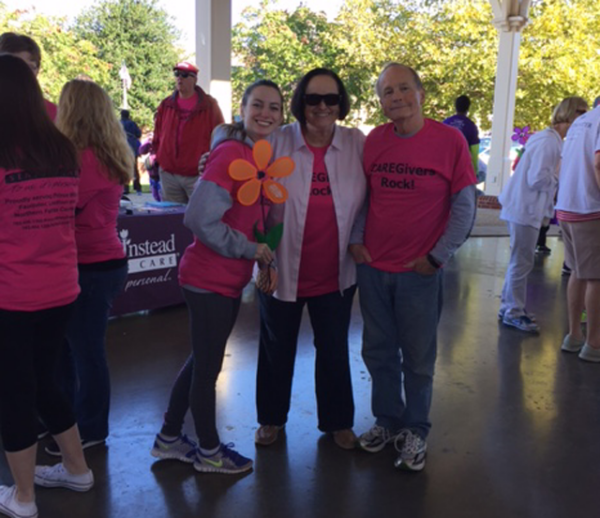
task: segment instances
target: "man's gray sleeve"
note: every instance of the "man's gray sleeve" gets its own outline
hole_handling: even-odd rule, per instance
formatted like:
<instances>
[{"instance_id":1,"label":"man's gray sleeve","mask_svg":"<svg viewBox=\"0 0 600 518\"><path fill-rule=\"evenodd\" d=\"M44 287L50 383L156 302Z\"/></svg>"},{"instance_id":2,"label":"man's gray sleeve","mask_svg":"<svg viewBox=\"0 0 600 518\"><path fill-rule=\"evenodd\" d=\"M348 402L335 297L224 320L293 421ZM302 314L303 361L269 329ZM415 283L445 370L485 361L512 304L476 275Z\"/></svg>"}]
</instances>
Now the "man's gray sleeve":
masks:
<instances>
[{"instance_id":1,"label":"man's gray sleeve","mask_svg":"<svg viewBox=\"0 0 600 518\"><path fill-rule=\"evenodd\" d=\"M184 218L184 223L202 243L221 255L230 258L239 258L254 259L257 247L257 243L252 242L242 233L223 223L222 216L232 207L233 203L229 192L215 183L210 181L200 180L189 201Z\"/></svg>"},{"instance_id":2,"label":"man's gray sleeve","mask_svg":"<svg viewBox=\"0 0 600 518\"><path fill-rule=\"evenodd\" d=\"M349 244L364 244L364 233L365 229L366 221L369 205L369 196L367 192L363 205L357 214L355 221L351 230Z\"/></svg>"},{"instance_id":3,"label":"man's gray sleeve","mask_svg":"<svg viewBox=\"0 0 600 518\"><path fill-rule=\"evenodd\" d=\"M468 237L473 227L476 213L476 186L470 185L458 192L451 197L451 203L450 216L446 230L430 253L433 258L441 264L445 264L465 241Z\"/></svg>"}]
</instances>

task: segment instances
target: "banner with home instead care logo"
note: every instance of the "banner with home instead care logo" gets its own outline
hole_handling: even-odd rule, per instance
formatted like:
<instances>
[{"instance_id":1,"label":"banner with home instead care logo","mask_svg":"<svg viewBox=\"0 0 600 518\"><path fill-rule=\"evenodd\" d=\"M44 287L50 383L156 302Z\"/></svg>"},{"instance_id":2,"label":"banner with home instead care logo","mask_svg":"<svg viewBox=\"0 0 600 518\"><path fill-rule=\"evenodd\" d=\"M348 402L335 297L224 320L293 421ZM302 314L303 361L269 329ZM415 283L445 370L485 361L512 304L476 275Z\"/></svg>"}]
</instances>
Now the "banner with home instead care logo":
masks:
<instances>
[{"instance_id":1,"label":"banner with home instead care logo","mask_svg":"<svg viewBox=\"0 0 600 518\"><path fill-rule=\"evenodd\" d=\"M126 215L120 216L118 222L118 234L128 259L129 272L123 291L115 301L112 314L117 315L159 308L181 303L183 299L178 282L178 266L182 255L193 239L191 232L183 225L183 210L173 213L162 214Z\"/></svg>"}]
</instances>

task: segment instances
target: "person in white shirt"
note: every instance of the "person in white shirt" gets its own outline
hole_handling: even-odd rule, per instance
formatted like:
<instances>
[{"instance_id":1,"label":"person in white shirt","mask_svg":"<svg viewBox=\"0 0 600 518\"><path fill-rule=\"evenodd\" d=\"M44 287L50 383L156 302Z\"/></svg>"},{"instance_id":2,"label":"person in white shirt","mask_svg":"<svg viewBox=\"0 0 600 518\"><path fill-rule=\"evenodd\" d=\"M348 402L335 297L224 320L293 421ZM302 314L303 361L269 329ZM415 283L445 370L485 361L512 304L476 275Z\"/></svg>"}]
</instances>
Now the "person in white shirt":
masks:
<instances>
[{"instance_id":1,"label":"person in white shirt","mask_svg":"<svg viewBox=\"0 0 600 518\"><path fill-rule=\"evenodd\" d=\"M569 330L563 341L561 349L566 352L579 352L579 359L600 363L600 106L576 120L567 135L563 153L563 160L560 172L560 187L556 207L557 215L563 233L566 265L572 269L567 291ZM587 311L587 331L584 337L581 328L581 316L584 306Z\"/></svg>"},{"instance_id":2,"label":"person in white shirt","mask_svg":"<svg viewBox=\"0 0 600 518\"><path fill-rule=\"evenodd\" d=\"M571 97L563 100L554 110L550 127L533 135L528 141L523 155L515 171L499 197L502 208L500 219L506 220L510 235L510 260L505 278L498 317L504 325L516 328L524 332L535 333L539 332L539 327L532 316L526 310L527 278L533 267L538 234L544 219L553 217L553 206L558 183L558 173L564 137L574 120L588 109L587 103L581 97Z\"/></svg>"}]
</instances>

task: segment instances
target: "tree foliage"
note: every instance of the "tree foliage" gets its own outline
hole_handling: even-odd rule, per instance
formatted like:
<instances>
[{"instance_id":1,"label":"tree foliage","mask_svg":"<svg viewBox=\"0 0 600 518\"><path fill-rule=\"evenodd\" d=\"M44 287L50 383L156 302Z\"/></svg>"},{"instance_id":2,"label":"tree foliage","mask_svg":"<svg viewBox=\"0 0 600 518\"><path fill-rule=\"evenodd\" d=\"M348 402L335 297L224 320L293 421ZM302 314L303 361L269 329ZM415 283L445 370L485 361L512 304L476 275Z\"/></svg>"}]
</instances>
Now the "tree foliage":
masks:
<instances>
[{"instance_id":1,"label":"tree foliage","mask_svg":"<svg viewBox=\"0 0 600 518\"><path fill-rule=\"evenodd\" d=\"M468 94L472 101L471 114L485 131L491 127L499 34L492 24L493 16L489 0L347 0L334 21L328 21L324 15L301 7L292 12L278 9L275 2L266 0L256 9L247 9L233 32L233 51L238 64L233 71L234 98L238 101L245 86L262 76L278 82L289 100L295 82L312 67L319 66L331 67L342 77L353 101L353 109L349 118L351 124L360 120L370 125L384 122L373 88L378 74L386 62L397 61L410 65L421 74L426 91L425 114L435 119L442 119L453 113L453 102L458 95ZM596 0L545 0L532 3L529 26L523 31L515 120L516 125L530 125L539 130L548 124L553 106L566 96L579 95L590 100L599 94L600 61L598 55L600 34L596 31L600 17Z\"/></svg>"},{"instance_id":2,"label":"tree foliage","mask_svg":"<svg viewBox=\"0 0 600 518\"><path fill-rule=\"evenodd\" d=\"M294 87L302 72L321 66L334 68L339 52L333 40L335 35L324 13L315 13L305 7L300 7L291 13L283 10L267 10L269 2L265 0L258 8L247 8L243 15L245 21L234 27L232 39L232 53L241 60L240 66L234 66L232 77L233 97L233 105L238 106L246 86L261 78L269 78L279 85L286 99L290 100Z\"/></svg>"},{"instance_id":3,"label":"tree foliage","mask_svg":"<svg viewBox=\"0 0 600 518\"><path fill-rule=\"evenodd\" d=\"M122 89L119 71L124 60L132 78L132 86L128 93L128 100L133 118L144 126L152 126L153 115L160 101L172 91L174 84L172 77L172 68L181 59L182 51L175 46L179 35L166 11L158 6L157 0L101 0L76 18L74 30L78 37L87 40L97 47L100 58L110 64L110 81L104 85L117 107L121 105Z\"/></svg>"},{"instance_id":4,"label":"tree foliage","mask_svg":"<svg viewBox=\"0 0 600 518\"><path fill-rule=\"evenodd\" d=\"M57 102L64 83L81 75L89 77L100 84L108 83L110 65L99 58L96 49L93 44L78 37L67 29L65 19L50 17L25 11L9 11L0 3L0 33L9 31L26 34L33 38L38 44L42 51L42 63L39 81L45 96L50 100Z\"/></svg>"}]
</instances>

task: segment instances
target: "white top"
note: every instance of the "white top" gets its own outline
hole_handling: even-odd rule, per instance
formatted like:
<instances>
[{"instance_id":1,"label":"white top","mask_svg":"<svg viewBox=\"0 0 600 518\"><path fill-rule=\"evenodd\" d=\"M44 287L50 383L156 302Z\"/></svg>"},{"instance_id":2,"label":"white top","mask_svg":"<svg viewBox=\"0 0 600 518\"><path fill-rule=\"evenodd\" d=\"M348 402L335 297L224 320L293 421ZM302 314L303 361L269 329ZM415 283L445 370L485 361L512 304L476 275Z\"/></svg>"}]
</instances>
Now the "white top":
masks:
<instances>
[{"instance_id":1,"label":"white top","mask_svg":"<svg viewBox=\"0 0 600 518\"><path fill-rule=\"evenodd\" d=\"M582 214L600 212L600 189L596 181L594 171L594 163L595 153L600 151L600 106L582 115L575 120L568 132L563 150L563 159L560 174L560 185L556 207L557 210Z\"/></svg>"},{"instance_id":2,"label":"white top","mask_svg":"<svg viewBox=\"0 0 600 518\"><path fill-rule=\"evenodd\" d=\"M283 220L284 228L282 240L276 251L278 274L278 289L273 296L284 301L296 301L302 243L312 181L314 155L306 145L298 122L280 128L269 137L273 147L275 157L288 156L294 160L296 166L294 172L288 177L277 179L288 190L289 198L284 204L273 206L269 214L269 226ZM355 264L347 250L350 238L350 233L357 214L363 204L366 194L366 180L363 170L363 151L365 136L360 130L336 125L332 142L325 155L325 161L330 183L338 228L339 244L339 287L341 292L356 283L356 273Z\"/></svg>"},{"instance_id":3,"label":"white top","mask_svg":"<svg viewBox=\"0 0 600 518\"><path fill-rule=\"evenodd\" d=\"M544 218L553 218L553 207L558 181L558 170L563 142L559 134L552 128L548 128L535 134L528 140L523 154L514 173L505 186L498 200L502 207L499 219L540 229Z\"/></svg>"}]
</instances>

